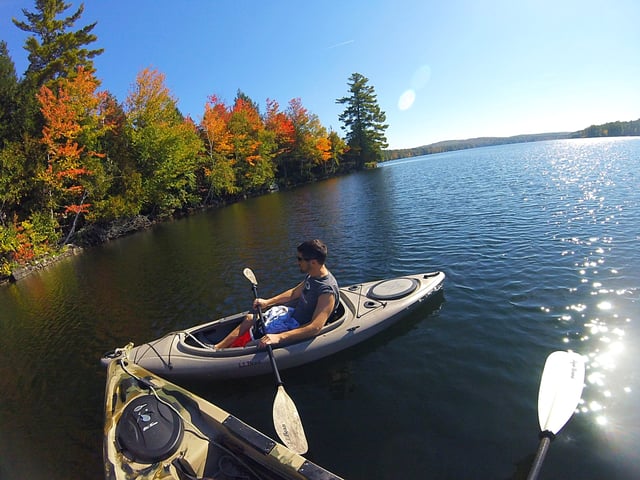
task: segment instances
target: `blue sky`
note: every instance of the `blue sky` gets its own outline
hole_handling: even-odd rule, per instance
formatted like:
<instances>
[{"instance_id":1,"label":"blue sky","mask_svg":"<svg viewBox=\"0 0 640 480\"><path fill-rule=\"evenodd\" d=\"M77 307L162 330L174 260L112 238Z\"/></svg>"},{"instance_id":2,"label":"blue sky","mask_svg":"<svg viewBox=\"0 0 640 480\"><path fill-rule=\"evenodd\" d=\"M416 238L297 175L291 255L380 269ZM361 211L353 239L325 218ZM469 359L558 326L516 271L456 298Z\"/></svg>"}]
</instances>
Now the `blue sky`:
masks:
<instances>
[{"instance_id":1,"label":"blue sky","mask_svg":"<svg viewBox=\"0 0 640 480\"><path fill-rule=\"evenodd\" d=\"M363 74L376 91L379 105L387 115L389 148L408 148L450 139L578 130L593 124L640 119L640 3L636 0L436 0L303 1L195 0L85 0L85 12L76 28L97 20L95 46L106 50L95 62L102 86L123 102L141 68L153 67L166 75L166 82L184 113L199 121L208 97L214 94L231 104L239 88L264 108L266 98L276 99L284 110L290 99L299 97L310 112L318 115L323 125L343 134L338 117L344 107L334 101L348 93L347 80L354 71ZM21 8L34 11L34 1L0 0L0 40L5 40L20 75L27 67L27 55L23 47L26 35L15 27L10 18L24 19ZM81 2L68 0L73 5L65 14L70 15Z\"/></svg>"}]
</instances>

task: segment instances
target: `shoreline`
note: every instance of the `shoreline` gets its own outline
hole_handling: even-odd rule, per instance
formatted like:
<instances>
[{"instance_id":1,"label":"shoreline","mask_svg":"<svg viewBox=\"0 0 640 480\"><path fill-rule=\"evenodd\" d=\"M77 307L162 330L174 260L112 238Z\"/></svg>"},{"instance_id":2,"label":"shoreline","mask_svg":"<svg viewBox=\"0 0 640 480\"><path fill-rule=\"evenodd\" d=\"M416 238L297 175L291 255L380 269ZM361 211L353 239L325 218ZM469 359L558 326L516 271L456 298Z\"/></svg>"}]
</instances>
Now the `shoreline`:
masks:
<instances>
[{"instance_id":1,"label":"shoreline","mask_svg":"<svg viewBox=\"0 0 640 480\"><path fill-rule=\"evenodd\" d=\"M15 283L34 272L42 270L70 256L77 255L92 247L98 246L123 237L135 234L148 229L157 224L172 221L206 211L223 207L236 202L246 200L248 196L244 195L237 198L204 206L195 207L180 211L169 217L161 218L155 218L140 214L131 217L118 219L102 224L88 224L79 229L73 237L73 243L67 244L61 247L55 252L35 259L24 265L17 265L8 276L0 276L0 287Z\"/></svg>"},{"instance_id":2,"label":"shoreline","mask_svg":"<svg viewBox=\"0 0 640 480\"><path fill-rule=\"evenodd\" d=\"M44 269L51 265L56 263L66 258L80 254L84 251L84 248L73 244L69 244L54 254L45 256L12 270L9 276L7 277L0 278L0 285L5 285L18 282L19 281L33 273Z\"/></svg>"},{"instance_id":3,"label":"shoreline","mask_svg":"<svg viewBox=\"0 0 640 480\"><path fill-rule=\"evenodd\" d=\"M127 218L121 218L105 224L88 224L77 231L73 238L74 242L63 246L54 253L40 257L24 265L19 265L7 276L0 277L0 287L17 282L34 272L41 270L70 256L79 254L90 248L127 236L146 230L159 223L163 223L190 216L194 214L227 206L244 200L298 187L307 184L325 180L332 177L323 177L307 183L293 184L250 195L245 194L207 205L193 207L176 212L172 216L161 218L155 218L140 214Z\"/></svg>"},{"instance_id":4,"label":"shoreline","mask_svg":"<svg viewBox=\"0 0 640 480\"><path fill-rule=\"evenodd\" d=\"M55 252L38 258L24 265L17 265L8 276L0 278L0 286L15 283L35 272L42 270L66 258L83 253L88 248L96 246L148 229L158 222L142 215L124 219L120 219L104 225L90 224L80 229L74 237L75 243L65 245Z\"/></svg>"}]
</instances>

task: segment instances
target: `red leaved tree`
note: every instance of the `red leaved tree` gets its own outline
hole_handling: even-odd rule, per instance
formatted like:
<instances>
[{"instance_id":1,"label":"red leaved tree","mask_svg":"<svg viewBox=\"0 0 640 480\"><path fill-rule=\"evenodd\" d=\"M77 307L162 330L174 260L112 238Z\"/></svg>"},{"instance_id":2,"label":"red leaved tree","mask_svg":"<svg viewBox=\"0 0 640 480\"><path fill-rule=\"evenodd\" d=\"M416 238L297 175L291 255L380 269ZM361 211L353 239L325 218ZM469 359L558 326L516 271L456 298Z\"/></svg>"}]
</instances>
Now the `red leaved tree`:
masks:
<instances>
[{"instance_id":1,"label":"red leaved tree","mask_svg":"<svg viewBox=\"0 0 640 480\"><path fill-rule=\"evenodd\" d=\"M42 142L47 146L47 168L38 176L43 184L48 206L52 216L62 225L70 215L73 219L63 243L67 243L76 230L80 215L88 212L91 205L87 200L91 193L92 187L91 177L95 175L94 167L99 167L100 159L105 156L93 149L99 144L99 138L109 127L101 121L106 93L96 92L98 82L91 72L80 67L75 76L59 80L57 92L52 91L48 86L42 86L37 95L45 122L42 133Z\"/></svg>"},{"instance_id":2,"label":"red leaved tree","mask_svg":"<svg viewBox=\"0 0 640 480\"><path fill-rule=\"evenodd\" d=\"M266 130L262 119L255 105L244 96L239 96L234 103L228 125L231 136L237 179L240 189L244 191L252 191L259 190L271 184L275 178L275 167L273 163L274 147L271 137Z\"/></svg>"},{"instance_id":3,"label":"red leaved tree","mask_svg":"<svg viewBox=\"0 0 640 480\"><path fill-rule=\"evenodd\" d=\"M235 159L233 154L234 150L232 134L229 129L229 122L231 114L227 106L213 94L205 106L205 111L200 125L205 141L205 149L208 161L204 168L204 173L209 185L209 191L205 203L209 202L211 198L237 193L239 189L236 183L236 177L234 167Z\"/></svg>"},{"instance_id":4,"label":"red leaved tree","mask_svg":"<svg viewBox=\"0 0 640 480\"><path fill-rule=\"evenodd\" d=\"M275 154L274 162L280 170L280 175L286 179L287 175L287 159L294 148L295 142L295 128L291 119L283 112L279 111L279 104L275 100L267 99L266 106L266 112L264 121L266 130L272 134L274 145L274 156Z\"/></svg>"}]
</instances>

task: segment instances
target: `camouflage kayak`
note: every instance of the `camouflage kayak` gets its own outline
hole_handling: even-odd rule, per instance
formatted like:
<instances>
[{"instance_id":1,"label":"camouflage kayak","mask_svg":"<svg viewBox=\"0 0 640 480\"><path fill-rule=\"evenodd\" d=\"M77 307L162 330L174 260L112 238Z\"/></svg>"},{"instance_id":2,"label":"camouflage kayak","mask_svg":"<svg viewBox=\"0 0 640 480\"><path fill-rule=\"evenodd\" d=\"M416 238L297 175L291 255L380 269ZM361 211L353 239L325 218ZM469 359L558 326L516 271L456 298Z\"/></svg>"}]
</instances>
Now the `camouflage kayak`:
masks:
<instances>
[{"instance_id":1,"label":"camouflage kayak","mask_svg":"<svg viewBox=\"0 0 640 480\"><path fill-rule=\"evenodd\" d=\"M104 454L105 474L106 480L121 479L188 480L203 479L284 479L341 480L338 476L307 460L216 406L180 387L160 378L128 360L126 348L119 358L108 365L105 398Z\"/></svg>"},{"instance_id":2,"label":"camouflage kayak","mask_svg":"<svg viewBox=\"0 0 640 480\"><path fill-rule=\"evenodd\" d=\"M301 365L333 354L361 342L386 329L441 289L445 278L444 272L429 272L362 283L341 288L338 312L315 337L287 344L278 344L272 349L280 370ZM129 353L131 361L168 379L190 377L210 380L253 376L272 373L269 356L265 350L251 344L244 347L229 348L217 350L213 347L242 321L247 311L175 332L169 333L158 339L133 347ZM120 355L121 349L117 349L101 358L104 365Z\"/></svg>"}]
</instances>

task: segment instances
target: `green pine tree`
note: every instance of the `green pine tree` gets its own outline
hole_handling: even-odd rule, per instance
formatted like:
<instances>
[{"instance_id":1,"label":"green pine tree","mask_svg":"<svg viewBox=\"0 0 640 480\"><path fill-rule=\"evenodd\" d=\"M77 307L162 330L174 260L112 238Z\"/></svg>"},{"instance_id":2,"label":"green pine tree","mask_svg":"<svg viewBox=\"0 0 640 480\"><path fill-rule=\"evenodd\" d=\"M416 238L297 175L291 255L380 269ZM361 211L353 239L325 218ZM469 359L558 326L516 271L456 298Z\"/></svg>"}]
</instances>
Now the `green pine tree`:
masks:
<instances>
[{"instance_id":1,"label":"green pine tree","mask_svg":"<svg viewBox=\"0 0 640 480\"><path fill-rule=\"evenodd\" d=\"M24 47L28 54L29 65L20 82L19 95L19 107L15 121L22 133L37 137L40 133L43 125L43 121L36 98L36 93L43 84L53 88L56 80L74 75L78 67L84 66L85 71L95 72L92 58L102 53L103 49L88 49L84 47L98 39L91 32L97 23L92 23L76 31L72 31L74 25L80 18L84 10L84 4L80 5L76 12L70 16L58 20L58 16L72 5L61 0L36 0L34 13L22 8L26 21L13 18L13 23L21 30L33 34L26 39Z\"/></svg>"},{"instance_id":2,"label":"green pine tree","mask_svg":"<svg viewBox=\"0 0 640 480\"><path fill-rule=\"evenodd\" d=\"M71 30L80 18L84 10L84 3L70 16L60 19L56 18L72 5L61 0L35 0L35 12L31 12L26 9L21 9L27 21L20 21L14 18L13 23L20 29L26 32L34 34L26 39L24 48L29 52L29 66L25 75L33 82L36 89L43 85L62 77L74 75L78 67L83 66L86 71L94 71L93 58L102 53L104 49L87 49L87 45L97 40L97 36L91 33L97 22L89 24L75 31Z\"/></svg>"},{"instance_id":3,"label":"green pine tree","mask_svg":"<svg viewBox=\"0 0 640 480\"><path fill-rule=\"evenodd\" d=\"M346 139L349 150L346 155L355 163L355 167L359 170L370 164L374 164L382 159L382 151L388 146L386 142L385 131L389 126L385 124L386 116L377 103L377 97L373 86L368 85L368 79L359 73L353 73L348 81L350 95L337 99L336 103L347 105L344 111L338 118L343 124L342 129L347 131Z\"/></svg>"},{"instance_id":4,"label":"green pine tree","mask_svg":"<svg viewBox=\"0 0 640 480\"><path fill-rule=\"evenodd\" d=\"M15 121L15 117L18 107L18 77L17 77L14 63L9 54L6 42L0 40L0 148L7 141L15 138Z\"/></svg>"}]
</instances>

